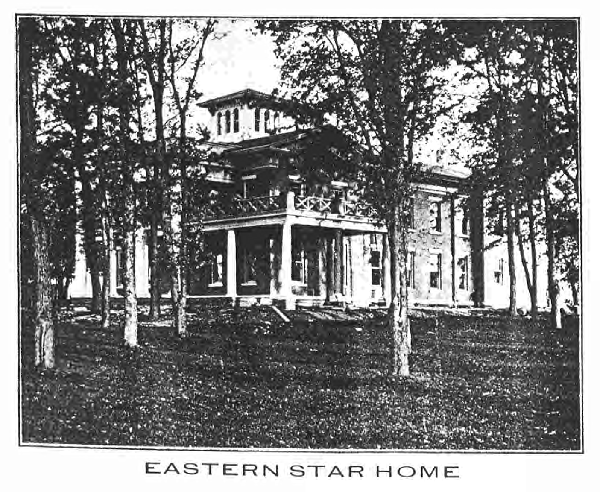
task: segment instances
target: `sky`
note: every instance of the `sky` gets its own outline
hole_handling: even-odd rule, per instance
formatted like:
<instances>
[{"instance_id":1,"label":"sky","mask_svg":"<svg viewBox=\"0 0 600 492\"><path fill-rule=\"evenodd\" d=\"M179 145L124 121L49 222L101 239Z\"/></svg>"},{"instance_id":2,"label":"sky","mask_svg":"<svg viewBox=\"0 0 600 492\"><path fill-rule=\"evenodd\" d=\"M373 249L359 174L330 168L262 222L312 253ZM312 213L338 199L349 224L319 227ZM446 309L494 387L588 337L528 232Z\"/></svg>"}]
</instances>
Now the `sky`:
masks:
<instances>
[{"instance_id":1,"label":"sky","mask_svg":"<svg viewBox=\"0 0 600 492\"><path fill-rule=\"evenodd\" d=\"M216 97L247 88L251 88L264 92L269 93L279 85L279 75L278 62L274 54L275 45L267 35L253 34L249 31L253 25L253 20L241 20L234 23L224 20L224 28L229 30L229 34L222 39L213 41L207 48L206 54L207 60L198 89L205 94L206 98Z\"/></svg>"},{"instance_id":2,"label":"sky","mask_svg":"<svg viewBox=\"0 0 600 492\"><path fill-rule=\"evenodd\" d=\"M222 38L209 40L205 48L206 63L199 73L196 89L203 94L201 100L206 100L249 88L268 93L279 87L280 81L279 63L274 54L275 45L269 36L251 32L254 21L245 19L232 22L228 20L222 20L219 29L228 33ZM192 112L191 124L197 123L204 126L208 126L210 122L210 115L208 110L199 108Z\"/></svg>"}]
</instances>

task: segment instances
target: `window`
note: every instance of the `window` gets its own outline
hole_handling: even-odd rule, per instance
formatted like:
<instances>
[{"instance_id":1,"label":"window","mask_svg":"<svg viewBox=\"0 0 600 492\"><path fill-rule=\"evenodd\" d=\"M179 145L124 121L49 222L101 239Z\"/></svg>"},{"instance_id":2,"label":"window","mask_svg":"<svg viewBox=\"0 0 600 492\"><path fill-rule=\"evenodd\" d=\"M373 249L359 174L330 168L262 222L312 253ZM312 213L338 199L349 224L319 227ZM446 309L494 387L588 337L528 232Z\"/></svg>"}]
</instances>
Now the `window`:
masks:
<instances>
[{"instance_id":1,"label":"window","mask_svg":"<svg viewBox=\"0 0 600 492\"><path fill-rule=\"evenodd\" d=\"M492 232L494 234L500 236L504 235L504 210L500 209L497 213L495 217L495 221Z\"/></svg>"},{"instance_id":2,"label":"window","mask_svg":"<svg viewBox=\"0 0 600 492\"><path fill-rule=\"evenodd\" d=\"M306 196L307 188L307 186L305 182L294 181L290 183L290 191L294 192L296 196L302 196L302 197Z\"/></svg>"},{"instance_id":3,"label":"window","mask_svg":"<svg viewBox=\"0 0 600 492\"><path fill-rule=\"evenodd\" d=\"M274 113L273 122L273 128L276 129L279 123L279 113L277 112Z\"/></svg>"},{"instance_id":4,"label":"window","mask_svg":"<svg viewBox=\"0 0 600 492\"><path fill-rule=\"evenodd\" d=\"M469 290L469 259L467 255L463 257L458 259L458 288L462 290Z\"/></svg>"},{"instance_id":5,"label":"window","mask_svg":"<svg viewBox=\"0 0 600 492\"><path fill-rule=\"evenodd\" d=\"M235 108L233 112L233 131L234 133L238 133L239 131L239 109L237 108Z\"/></svg>"},{"instance_id":6,"label":"window","mask_svg":"<svg viewBox=\"0 0 600 492\"><path fill-rule=\"evenodd\" d=\"M430 220L429 218L430 226L430 232L434 232L438 233L441 232L441 202L437 201L430 202L429 212Z\"/></svg>"},{"instance_id":7,"label":"window","mask_svg":"<svg viewBox=\"0 0 600 492\"><path fill-rule=\"evenodd\" d=\"M217 114L217 134L220 135L222 134L222 113L220 112L218 113Z\"/></svg>"},{"instance_id":8,"label":"window","mask_svg":"<svg viewBox=\"0 0 600 492\"><path fill-rule=\"evenodd\" d=\"M307 282L307 257L305 245L301 238L295 237L292 243L292 280L304 284Z\"/></svg>"},{"instance_id":9,"label":"window","mask_svg":"<svg viewBox=\"0 0 600 492\"><path fill-rule=\"evenodd\" d=\"M263 179L259 179L255 176L253 176L249 179L244 179L243 184L243 197L245 198L260 197L269 196L270 192L270 186L269 181Z\"/></svg>"},{"instance_id":10,"label":"window","mask_svg":"<svg viewBox=\"0 0 600 492\"><path fill-rule=\"evenodd\" d=\"M230 133L231 129L231 113L228 109L225 113L225 134Z\"/></svg>"},{"instance_id":11,"label":"window","mask_svg":"<svg viewBox=\"0 0 600 492\"><path fill-rule=\"evenodd\" d=\"M257 257L256 253L251 246L245 246L242 250L242 255L241 282L244 284L256 284L257 262Z\"/></svg>"},{"instance_id":12,"label":"window","mask_svg":"<svg viewBox=\"0 0 600 492\"><path fill-rule=\"evenodd\" d=\"M382 258L381 251L376 249L372 249L370 254L370 258L369 262L371 266L371 284L374 286L382 286Z\"/></svg>"},{"instance_id":13,"label":"window","mask_svg":"<svg viewBox=\"0 0 600 492\"><path fill-rule=\"evenodd\" d=\"M261 117L261 113L259 108L256 108L255 111L255 127L254 127L256 132L259 132L260 130Z\"/></svg>"},{"instance_id":14,"label":"window","mask_svg":"<svg viewBox=\"0 0 600 492\"><path fill-rule=\"evenodd\" d=\"M409 229L414 229L415 227L414 217L415 207L415 202L414 197L410 197L408 201L407 220L407 224Z\"/></svg>"},{"instance_id":15,"label":"window","mask_svg":"<svg viewBox=\"0 0 600 492\"><path fill-rule=\"evenodd\" d=\"M469 234L469 216L467 210L463 208L462 210L461 225L461 232L464 236Z\"/></svg>"},{"instance_id":16,"label":"window","mask_svg":"<svg viewBox=\"0 0 600 492\"><path fill-rule=\"evenodd\" d=\"M431 253L429 259L429 284L431 288L440 289L442 288L442 260L441 253Z\"/></svg>"},{"instance_id":17,"label":"window","mask_svg":"<svg viewBox=\"0 0 600 492\"><path fill-rule=\"evenodd\" d=\"M495 283L502 285L503 284L504 268L504 259L500 258L498 261L496 268L494 272L494 279Z\"/></svg>"},{"instance_id":18,"label":"window","mask_svg":"<svg viewBox=\"0 0 600 492\"><path fill-rule=\"evenodd\" d=\"M407 284L408 288L415 288L415 251L409 251L407 254Z\"/></svg>"},{"instance_id":19,"label":"window","mask_svg":"<svg viewBox=\"0 0 600 492\"><path fill-rule=\"evenodd\" d=\"M264 116L264 131L267 133L270 127L270 123L269 118L270 118L270 114L269 110L266 110Z\"/></svg>"},{"instance_id":20,"label":"window","mask_svg":"<svg viewBox=\"0 0 600 492\"><path fill-rule=\"evenodd\" d=\"M217 254L212 257L210 265L209 276L209 285L222 285L223 279L223 254Z\"/></svg>"},{"instance_id":21,"label":"window","mask_svg":"<svg viewBox=\"0 0 600 492\"><path fill-rule=\"evenodd\" d=\"M468 212L464 204L459 204L456 209L456 219L458 227L459 234L464 236L468 236L469 232L469 217Z\"/></svg>"}]
</instances>

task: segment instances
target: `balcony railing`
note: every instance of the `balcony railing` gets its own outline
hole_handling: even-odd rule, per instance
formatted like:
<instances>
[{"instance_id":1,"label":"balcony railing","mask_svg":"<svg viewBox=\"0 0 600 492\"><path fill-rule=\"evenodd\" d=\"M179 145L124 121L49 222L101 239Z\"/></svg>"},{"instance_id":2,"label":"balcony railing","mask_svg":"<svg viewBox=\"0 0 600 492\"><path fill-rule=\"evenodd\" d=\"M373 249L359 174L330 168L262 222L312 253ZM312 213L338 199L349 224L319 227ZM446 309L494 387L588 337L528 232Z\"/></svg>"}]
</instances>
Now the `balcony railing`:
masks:
<instances>
[{"instance_id":1,"label":"balcony railing","mask_svg":"<svg viewBox=\"0 0 600 492\"><path fill-rule=\"evenodd\" d=\"M240 216L256 215L273 212L295 211L313 214L370 218L375 216L373 208L361 201L348 201L338 198L332 198L314 195L296 195L292 191L285 194L244 198L237 196L228 202L218 202L209 206L208 219L215 219Z\"/></svg>"},{"instance_id":2,"label":"balcony railing","mask_svg":"<svg viewBox=\"0 0 600 492\"><path fill-rule=\"evenodd\" d=\"M333 207L332 209L333 201L331 198L327 198L318 196L295 196L293 202L296 210L303 211L317 212L319 213L328 214L333 212Z\"/></svg>"},{"instance_id":3,"label":"balcony railing","mask_svg":"<svg viewBox=\"0 0 600 492\"><path fill-rule=\"evenodd\" d=\"M251 214L269 212L285 209L284 195L274 196L264 196L248 198L236 198L233 202L236 214Z\"/></svg>"}]
</instances>

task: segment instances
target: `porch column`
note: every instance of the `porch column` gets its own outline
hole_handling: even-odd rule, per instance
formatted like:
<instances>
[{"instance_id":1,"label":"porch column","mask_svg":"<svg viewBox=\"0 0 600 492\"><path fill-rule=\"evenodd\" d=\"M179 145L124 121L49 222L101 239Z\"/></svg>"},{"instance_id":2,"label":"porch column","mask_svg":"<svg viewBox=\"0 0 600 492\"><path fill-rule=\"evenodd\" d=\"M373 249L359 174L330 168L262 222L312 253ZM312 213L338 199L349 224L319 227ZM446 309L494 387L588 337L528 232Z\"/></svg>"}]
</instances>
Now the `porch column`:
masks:
<instances>
[{"instance_id":1,"label":"porch column","mask_svg":"<svg viewBox=\"0 0 600 492\"><path fill-rule=\"evenodd\" d=\"M383 273L384 277L383 280L383 293L386 305L386 306L390 304L391 300L391 268L389 246L389 242L388 240L389 236L387 233L383 235Z\"/></svg>"},{"instance_id":2,"label":"porch column","mask_svg":"<svg viewBox=\"0 0 600 492\"><path fill-rule=\"evenodd\" d=\"M237 298L237 263L236 240L236 234L234 229L232 229L227 231L227 281L227 296L233 299Z\"/></svg>"},{"instance_id":3,"label":"porch column","mask_svg":"<svg viewBox=\"0 0 600 492\"><path fill-rule=\"evenodd\" d=\"M326 274L326 301L329 302L333 301L334 295L334 280L335 276L334 259L335 254L334 247L334 238L328 235L325 240L326 244L325 260Z\"/></svg>"},{"instance_id":4,"label":"porch column","mask_svg":"<svg viewBox=\"0 0 600 492\"><path fill-rule=\"evenodd\" d=\"M117 283L118 281L117 277L118 273L117 260L118 260L117 256L117 252L118 251L114 250L110 252L110 293L111 297L118 297L117 287Z\"/></svg>"},{"instance_id":5,"label":"porch column","mask_svg":"<svg viewBox=\"0 0 600 492\"><path fill-rule=\"evenodd\" d=\"M343 260L344 262L343 253L343 239L342 230L339 229L335 231L335 237L334 274L334 288L335 294L338 299L341 298L343 291Z\"/></svg>"},{"instance_id":6,"label":"porch column","mask_svg":"<svg viewBox=\"0 0 600 492\"><path fill-rule=\"evenodd\" d=\"M279 283L280 289L279 294L285 301L285 308L289 310L295 309L295 300L292 291L292 232L291 227L292 225L290 220L285 220L283 224L281 238L281 258L279 272Z\"/></svg>"}]
</instances>

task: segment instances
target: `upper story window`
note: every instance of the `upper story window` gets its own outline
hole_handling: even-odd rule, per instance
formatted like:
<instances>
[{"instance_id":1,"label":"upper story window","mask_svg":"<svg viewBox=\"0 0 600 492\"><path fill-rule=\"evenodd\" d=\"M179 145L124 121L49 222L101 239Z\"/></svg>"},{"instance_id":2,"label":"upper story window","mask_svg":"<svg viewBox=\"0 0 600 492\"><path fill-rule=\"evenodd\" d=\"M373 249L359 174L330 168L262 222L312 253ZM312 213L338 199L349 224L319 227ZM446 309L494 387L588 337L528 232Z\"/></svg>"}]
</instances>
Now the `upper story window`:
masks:
<instances>
[{"instance_id":1,"label":"upper story window","mask_svg":"<svg viewBox=\"0 0 600 492\"><path fill-rule=\"evenodd\" d=\"M466 235L470 234L469 233L469 216L467 210L463 208L462 211L462 215L460 225L461 234Z\"/></svg>"},{"instance_id":2,"label":"upper story window","mask_svg":"<svg viewBox=\"0 0 600 492\"><path fill-rule=\"evenodd\" d=\"M220 135L222 134L222 116L223 116L221 112L218 112L217 115L217 134Z\"/></svg>"},{"instance_id":3,"label":"upper story window","mask_svg":"<svg viewBox=\"0 0 600 492\"><path fill-rule=\"evenodd\" d=\"M431 201L429 208L429 214L430 232L440 233L442 229L441 226L441 201Z\"/></svg>"},{"instance_id":4,"label":"upper story window","mask_svg":"<svg viewBox=\"0 0 600 492\"><path fill-rule=\"evenodd\" d=\"M408 210L406 211L407 223L408 228L413 229L415 228L415 202L414 197L410 197L408 200Z\"/></svg>"},{"instance_id":5,"label":"upper story window","mask_svg":"<svg viewBox=\"0 0 600 492\"><path fill-rule=\"evenodd\" d=\"M492 233L499 236L503 236L505 231L504 226L504 211L503 209L499 209L495 215L494 219L495 221L493 225Z\"/></svg>"},{"instance_id":6,"label":"upper story window","mask_svg":"<svg viewBox=\"0 0 600 492\"><path fill-rule=\"evenodd\" d=\"M267 133L270 127L270 114L269 110L265 110L264 119L264 131Z\"/></svg>"},{"instance_id":7,"label":"upper story window","mask_svg":"<svg viewBox=\"0 0 600 492\"><path fill-rule=\"evenodd\" d=\"M235 108L233 112L233 131L234 133L238 133L239 131L239 109L237 108Z\"/></svg>"},{"instance_id":8,"label":"upper story window","mask_svg":"<svg viewBox=\"0 0 600 492\"><path fill-rule=\"evenodd\" d=\"M231 129L231 113L228 109L225 113L225 134L230 133Z\"/></svg>"},{"instance_id":9,"label":"upper story window","mask_svg":"<svg viewBox=\"0 0 600 492\"><path fill-rule=\"evenodd\" d=\"M469 290L469 259L468 255L458 259L457 265L458 267L458 288L462 290Z\"/></svg>"},{"instance_id":10,"label":"upper story window","mask_svg":"<svg viewBox=\"0 0 600 492\"><path fill-rule=\"evenodd\" d=\"M494 271L494 279L495 283L502 285L503 284L504 272L504 260L503 258L499 258L496 267Z\"/></svg>"},{"instance_id":11,"label":"upper story window","mask_svg":"<svg viewBox=\"0 0 600 492\"><path fill-rule=\"evenodd\" d=\"M469 235L469 216L467 208L464 203L459 203L456 208L456 213L455 211L457 229L459 234L465 236Z\"/></svg>"},{"instance_id":12,"label":"upper story window","mask_svg":"<svg viewBox=\"0 0 600 492\"><path fill-rule=\"evenodd\" d=\"M415 251L407 251L407 284L408 288L415 288Z\"/></svg>"},{"instance_id":13,"label":"upper story window","mask_svg":"<svg viewBox=\"0 0 600 492\"><path fill-rule=\"evenodd\" d=\"M430 254L429 261L429 284L431 288L440 289L442 288L442 258L441 253L436 252Z\"/></svg>"},{"instance_id":14,"label":"upper story window","mask_svg":"<svg viewBox=\"0 0 600 492\"><path fill-rule=\"evenodd\" d=\"M261 112L259 108L256 108L254 113L255 123L254 128L256 132L259 132L260 130L261 116Z\"/></svg>"}]
</instances>

